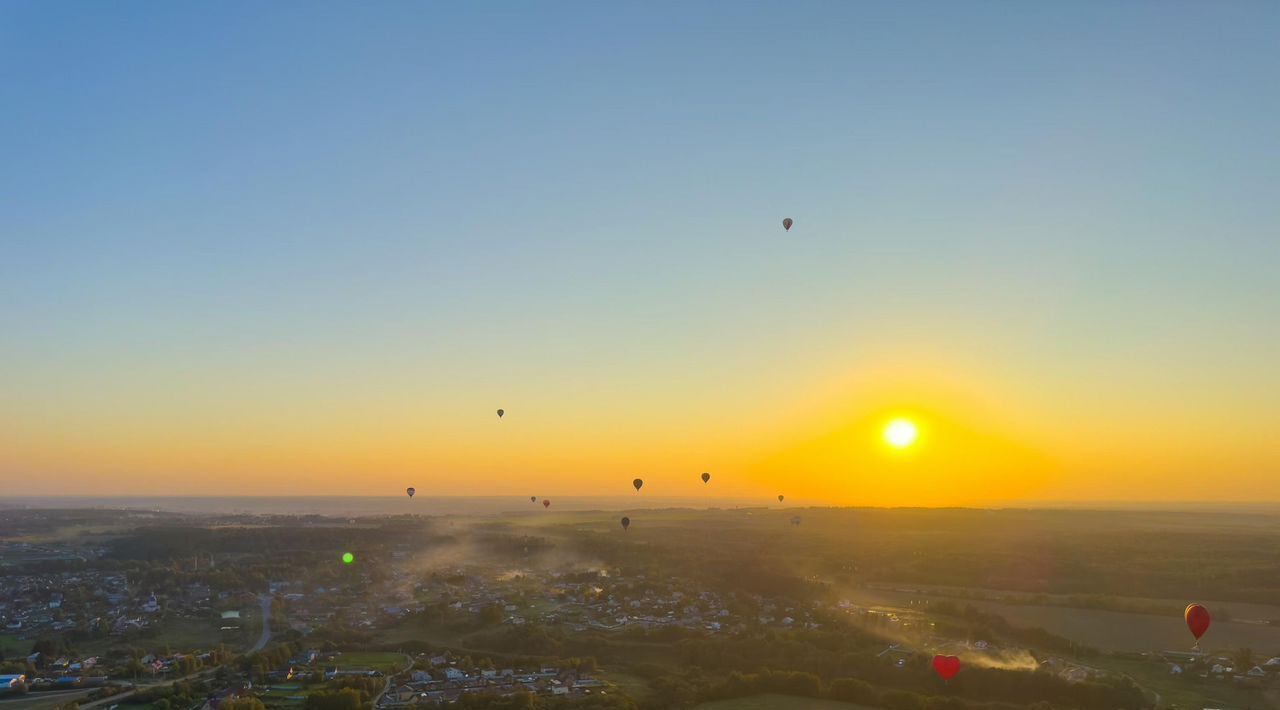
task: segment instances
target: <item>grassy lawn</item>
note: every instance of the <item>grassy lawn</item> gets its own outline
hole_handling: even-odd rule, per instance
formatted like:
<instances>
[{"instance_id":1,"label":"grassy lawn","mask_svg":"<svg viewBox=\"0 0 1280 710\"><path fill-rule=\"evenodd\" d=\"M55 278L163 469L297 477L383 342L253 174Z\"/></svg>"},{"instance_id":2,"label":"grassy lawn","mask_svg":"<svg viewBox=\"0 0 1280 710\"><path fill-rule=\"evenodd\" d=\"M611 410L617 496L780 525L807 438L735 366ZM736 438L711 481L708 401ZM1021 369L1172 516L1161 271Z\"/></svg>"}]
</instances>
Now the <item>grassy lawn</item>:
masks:
<instances>
[{"instance_id":1,"label":"grassy lawn","mask_svg":"<svg viewBox=\"0 0 1280 710\"><path fill-rule=\"evenodd\" d=\"M695 706L695 710L872 710L866 706L855 705L849 703L775 694L763 694L754 696L705 703Z\"/></svg>"},{"instance_id":2,"label":"grassy lawn","mask_svg":"<svg viewBox=\"0 0 1280 710\"><path fill-rule=\"evenodd\" d=\"M16 636L0 634L0 652L3 652L5 658L13 658L21 656L25 656L29 653L34 641L32 640L19 640Z\"/></svg>"},{"instance_id":3,"label":"grassy lawn","mask_svg":"<svg viewBox=\"0 0 1280 710\"><path fill-rule=\"evenodd\" d=\"M403 671L407 659L401 654L392 652L354 652L344 652L336 661L337 666L342 669L368 669L377 670L387 673L391 671L393 666Z\"/></svg>"},{"instance_id":4,"label":"grassy lawn","mask_svg":"<svg viewBox=\"0 0 1280 710\"><path fill-rule=\"evenodd\" d=\"M649 683L643 678L622 672L599 669L594 676L607 682L611 683L630 697L639 700L647 697L650 693Z\"/></svg>"}]
</instances>

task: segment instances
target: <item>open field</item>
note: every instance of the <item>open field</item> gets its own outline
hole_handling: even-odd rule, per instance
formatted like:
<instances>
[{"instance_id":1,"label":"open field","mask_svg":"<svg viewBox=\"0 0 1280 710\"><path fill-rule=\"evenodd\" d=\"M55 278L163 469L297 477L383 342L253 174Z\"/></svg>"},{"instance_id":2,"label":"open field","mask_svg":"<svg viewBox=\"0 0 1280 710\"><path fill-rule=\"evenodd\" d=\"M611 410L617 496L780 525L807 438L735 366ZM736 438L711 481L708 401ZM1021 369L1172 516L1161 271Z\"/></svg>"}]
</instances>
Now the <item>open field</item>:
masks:
<instances>
[{"instance_id":1,"label":"open field","mask_svg":"<svg viewBox=\"0 0 1280 710\"><path fill-rule=\"evenodd\" d=\"M334 661L338 667L344 669L364 669L377 670L388 674L393 667L403 670L408 662L403 654L392 652L345 652Z\"/></svg>"},{"instance_id":2,"label":"open field","mask_svg":"<svg viewBox=\"0 0 1280 710\"><path fill-rule=\"evenodd\" d=\"M696 705L694 710L873 710L864 706L841 702L775 694L764 694L755 696L710 702Z\"/></svg>"},{"instance_id":3,"label":"open field","mask_svg":"<svg viewBox=\"0 0 1280 710\"><path fill-rule=\"evenodd\" d=\"M25 639L18 639L16 636L8 634L0 634L0 652L5 658L9 658L27 655L31 649L33 641Z\"/></svg>"}]
</instances>

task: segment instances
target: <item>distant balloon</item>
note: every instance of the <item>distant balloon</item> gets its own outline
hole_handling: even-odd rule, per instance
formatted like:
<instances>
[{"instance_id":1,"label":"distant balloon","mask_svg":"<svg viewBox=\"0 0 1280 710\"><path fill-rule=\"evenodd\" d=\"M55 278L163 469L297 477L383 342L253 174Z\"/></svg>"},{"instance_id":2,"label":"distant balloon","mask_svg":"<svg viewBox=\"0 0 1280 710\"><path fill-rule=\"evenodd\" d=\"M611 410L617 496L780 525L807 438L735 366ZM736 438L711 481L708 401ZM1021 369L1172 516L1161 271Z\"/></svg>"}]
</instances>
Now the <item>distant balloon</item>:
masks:
<instances>
[{"instance_id":1,"label":"distant balloon","mask_svg":"<svg viewBox=\"0 0 1280 710\"><path fill-rule=\"evenodd\" d=\"M634 488L638 491L641 489L644 484L643 480L639 478L633 479L633 484Z\"/></svg>"},{"instance_id":2,"label":"distant balloon","mask_svg":"<svg viewBox=\"0 0 1280 710\"><path fill-rule=\"evenodd\" d=\"M1187 606L1184 612L1184 617L1188 627L1197 642L1208 629L1211 622L1211 617L1209 612L1203 605L1196 603L1192 603Z\"/></svg>"},{"instance_id":3,"label":"distant balloon","mask_svg":"<svg viewBox=\"0 0 1280 710\"><path fill-rule=\"evenodd\" d=\"M793 526L797 526L801 523L801 519L799 515L791 517L791 523Z\"/></svg>"},{"instance_id":4,"label":"distant balloon","mask_svg":"<svg viewBox=\"0 0 1280 710\"><path fill-rule=\"evenodd\" d=\"M413 487L408 487L406 490L407 495L411 498L415 495L416 491L417 490Z\"/></svg>"},{"instance_id":5,"label":"distant balloon","mask_svg":"<svg viewBox=\"0 0 1280 710\"><path fill-rule=\"evenodd\" d=\"M497 409L497 415L500 419L504 416L505 412L505 410L500 408L501 409Z\"/></svg>"},{"instance_id":6,"label":"distant balloon","mask_svg":"<svg viewBox=\"0 0 1280 710\"><path fill-rule=\"evenodd\" d=\"M960 660L955 656L935 655L932 660L932 666L937 675L945 681L947 681L954 677L960 670Z\"/></svg>"},{"instance_id":7,"label":"distant balloon","mask_svg":"<svg viewBox=\"0 0 1280 710\"><path fill-rule=\"evenodd\" d=\"M777 496L777 500L781 503L784 499L784 495L780 494Z\"/></svg>"},{"instance_id":8,"label":"distant balloon","mask_svg":"<svg viewBox=\"0 0 1280 710\"><path fill-rule=\"evenodd\" d=\"M531 496L530 498L531 502L535 502L535 504L537 500L536 496Z\"/></svg>"},{"instance_id":9,"label":"distant balloon","mask_svg":"<svg viewBox=\"0 0 1280 710\"><path fill-rule=\"evenodd\" d=\"M631 523L630 518L625 516L621 518L621 525L625 532L629 527Z\"/></svg>"},{"instance_id":10,"label":"distant balloon","mask_svg":"<svg viewBox=\"0 0 1280 710\"><path fill-rule=\"evenodd\" d=\"M354 555L350 552L344 552L341 558L343 563L349 565L354 562Z\"/></svg>"},{"instance_id":11,"label":"distant balloon","mask_svg":"<svg viewBox=\"0 0 1280 710\"><path fill-rule=\"evenodd\" d=\"M549 500L545 499L544 498L543 503L544 508L550 507L551 503Z\"/></svg>"},{"instance_id":12,"label":"distant balloon","mask_svg":"<svg viewBox=\"0 0 1280 710\"><path fill-rule=\"evenodd\" d=\"M701 474L701 478L704 483L708 483L711 477L710 473L706 472L705 472Z\"/></svg>"},{"instance_id":13,"label":"distant balloon","mask_svg":"<svg viewBox=\"0 0 1280 710\"><path fill-rule=\"evenodd\" d=\"M784 230L789 231L794 221L790 218L784 218L783 222Z\"/></svg>"}]
</instances>

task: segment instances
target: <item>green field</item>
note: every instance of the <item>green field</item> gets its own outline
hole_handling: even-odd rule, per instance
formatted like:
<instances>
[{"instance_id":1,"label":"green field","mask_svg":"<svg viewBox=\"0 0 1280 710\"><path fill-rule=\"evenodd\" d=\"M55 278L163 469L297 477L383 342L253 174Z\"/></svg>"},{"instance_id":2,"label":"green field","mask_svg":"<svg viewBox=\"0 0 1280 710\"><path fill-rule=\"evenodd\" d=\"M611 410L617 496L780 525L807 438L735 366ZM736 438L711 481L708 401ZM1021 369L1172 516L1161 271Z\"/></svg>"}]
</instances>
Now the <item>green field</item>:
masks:
<instances>
[{"instance_id":1,"label":"green field","mask_svg":"<svg viewBox=\"0 0 1280 710\"><path fill-rule=\"evenodd\" d=\"M245 630L232 634L222 634L214 619L170 618L152 633L148 630L140 635L127 637L108 636L77 642L75 650L85 654L101 654L116 646L129 645L151 648L169 647L176 651L207 650L223 644L240 651L248 644Z\"/></svg>"},{"instance_id":2,"label":"green field","mask_svg":"<svg viewBox=\"0 0 1280 710\"><path fill-rule=\"evenodd\" d=\"M342 669L365 669L378 670L388 674L394 667L403 671L408 662L403 654L392 652L345 652L336 659L336 665Z\"/></svg>"},{"instance_id":3,"label":"green field","mask_svg":"<svg viewBox=\"0 0 1280 710\"><path fill-rule=\"evenodd\" d=\"M30 640L21 640L12 635L0 635L0 653L3 653L5 658L12 658L20 656L24 656L29 653L34 642Z\"/></svg>"},{"instance_id":4,"label":"green field","mask_svg":"<svg viewBox=\"0 0 1280 710\"><path fill-rule=\"evenodd\" d=\"M695 706L695 710L873 710L865 706L848 703L810 698L775 694L765 694L753 696L705 703Z\"/></svg>"}]
</instances>

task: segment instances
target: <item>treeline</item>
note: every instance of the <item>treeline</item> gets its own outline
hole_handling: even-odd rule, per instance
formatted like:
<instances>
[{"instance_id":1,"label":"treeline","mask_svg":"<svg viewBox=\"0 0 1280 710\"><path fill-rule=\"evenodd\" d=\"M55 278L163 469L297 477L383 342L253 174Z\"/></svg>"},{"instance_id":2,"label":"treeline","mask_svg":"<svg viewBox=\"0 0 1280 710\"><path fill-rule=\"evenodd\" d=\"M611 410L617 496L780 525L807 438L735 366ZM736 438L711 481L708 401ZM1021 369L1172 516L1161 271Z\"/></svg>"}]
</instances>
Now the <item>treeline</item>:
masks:
<instances>
[{"instance_id":1,"label":"treeline","mask_svg":"<svg viewBox=\"0 0 1280 710\"><path fill-rule=\"evenodd\" d=\"M1044 674L998 672L968 669L965 676L947 684L909 671L910 687L889 687L872 684L863 679L845 676L825 681L816 674L802 671L762 670L755 673L732 672L727 677L709 678L694 668L681 675L661 674L651 678L652 695L644 702L644 708L680 708L715 700L728 700L769 693L848 702L895 710L1014 710L1018 708L1035 708L1041 710L1107 710L1149 707L1141 691L1130 682L1111 685L1088 683L1072 684Z\"/></svg>"},{"instance_id":2,"label":"treeline","mask_svg":"<svg viewBox=\"0 0 1280 710\"><path fill-rule=\"evenodd\" d=\"M205 681L198 680L177 682L171 684L154 686L140 690L121 702L128 704L148 704L157 710L168 710L172 708L187 708L199 701L203 701L211 689Z\"/></svg>"},{"instance_id":3,"label":"treeline","mask_svg":"<svg viewBox=\"0 0 1280 710\"><path fill-rule=\"evenodd\" d=\"M327 682L323 691L309 693L304 704L305 710L358 710L369 707L385 686L385 681L380 678L344 677Z\"/></svg>"},{"instance_id":4,"label":"treeline","mask_svg":"<svg viewBox=\"0 0 1280 710\"><path fill-rule=\"evenodd\" d=\"M638 707L633 700L622 695L598 694L570 697L560 697L534 694L530 692L523 691L507 695L492 693L470 693L462 695L454 706L470 710L633 710Z\"/></svg>"},{"instance_id":5,"label":"treeline","mask_svg":"<svg viewBox=\"0 0 1280 710\"><path fill-rule=\"evenodd\" d=\"M685 665L711 671L737 673L754 668L766 668L778 673L799 673L820 683L833 683L840 678L856 678L878 689L917 692L923 688L947 689L945 695L962 697L977 702L1031 703L1045 701L1068 707L1096 710L1143 706L1143 693L1128 679L1087 683L1071 683L1048 673L970 667L944 687L932 673L923 657L917 657L904 669L877 657L855 638L832 632L803 632L781 633L768 631L757 634L690 639L677 644L678 655ZM688 677L661 681L680 691L675 695L701 697L704 689ZM769 692L796 692L775 689Z\"/></svg>"}]
</instances>

